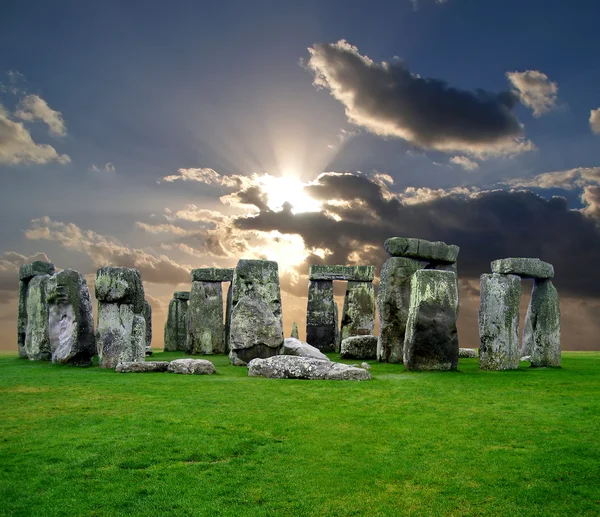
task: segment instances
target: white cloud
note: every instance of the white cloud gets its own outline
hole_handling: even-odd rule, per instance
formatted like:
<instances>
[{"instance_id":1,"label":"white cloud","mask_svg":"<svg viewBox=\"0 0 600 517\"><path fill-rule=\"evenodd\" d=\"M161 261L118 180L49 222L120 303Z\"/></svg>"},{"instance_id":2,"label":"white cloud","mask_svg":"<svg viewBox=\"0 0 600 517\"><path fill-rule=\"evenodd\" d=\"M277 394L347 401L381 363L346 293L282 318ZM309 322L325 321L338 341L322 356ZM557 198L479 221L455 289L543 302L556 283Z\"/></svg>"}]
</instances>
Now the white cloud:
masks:
<instances>
[{"instance_id":1,"label":"white cloud","mask_svg":"<svg viewBox=\"0 0 600 517\"><path fill-rule=\"evenodd\" d=\"M538 117L550 111L556 107L558 90L557 83L549 80L548 76L541 72L534 70L528 70L524 72L509 72L505 75L512 84L522 103L533 110L533 115Z\"/></svg>"},{"instance_id":2,"label":"white cloud","mask_svg":"<svg viewBox=\"0 0 600 517\"><path fill-rule=\"evenodd\" d=\"M38 260L43 261L49 261L47 255L39 252L33 255L28 257L13 251L9 251L0 255L0 304L8 303L12 299L16 298L18 292L19 278L19 268L25 264Z\"/></svg>"},{"instance_id":3,"label":"white cloud","mask_svg":"<svg viewBox=\"0 0 600 517\"><path fill-rule=\"evenodd\" d=\"M222 175L210 168L179 168L177 174L168 176L162 178L161 182L190 181L199 182L204 184L213 185L211 184L227 187L239 187L241 181L243 181L247 178L237 175Z\"/></svg>"},{"instance_id":4,"label":"white cloud","mask_svg":"<svg viewBox=\"0 0 600 517\"><path fill-rule=\"evenodd\" d=\"M108 162L103 166L99 167L94 164L93 163L89 170L96 172L103 172L114 173L116 170L115 166L110 162Z\"/></svg>"},{"instance_id":5,"label":"white cloud","mask_svg":"<svg viewBox=\"0 0 600 517\"><path fill-rule=\"evenodd\" d=\"M45 100L37 95L31 94L22 98L16 111L15 116L26 121L32 121L39 120L45 123L48 127L51 134L55 136L66 136L66 128L64 120L61 113L50 108Z\"/></svg>"},{"instance_id":6,"label":"white cloud","mask_svg":"<svg viewBox=\"0 0 600 517\"><path fill-rule=\"evenodd\" d=\"M466 170L471 171L479 168L479 165L474 161L464 156L456 156L452 158L451 157L450 162L460 166Z\"/></svg>"},{"instance_id":7,"label":"white cloud","mask_svg":"<svg viewBox=\"0 0 600 517\"><path fill-rule=\"evenodd\" d=\"M0 164L45 164L51 162L57 162L62 164L69 163L71 160L69 156L65 154L58 154L56 150L51 146L47 144L38 144L34 142L29 131L24 127L23 123L11 120L6 110L0 104Z\"/></svg>"},{"instance_id":8,"label":"white cloud","mask_svg":"<svg viewBox=\"0 0 600 517\"><path fill-rule=\"evenodd\" d=\"M594 110L591 110L590 115L589 121L591 130L596 134L600 134L600 108L598 108Z\"/></svg>"},{"instance_id":9,"label":"white cloud","mask_svg":"<svg viewBox=\"0 0 600 517\"><path fill-rule=\"evenodd\" d=\"M554 188L559 188L567 190L572 190L587 185L600 183L600 167L591 167L589 168L575 168L566 170L549 172L537 175L532 178L518 178L506 181L504 184L514 187L526 187L547 189Z\"/></svg>"}]
</instances>

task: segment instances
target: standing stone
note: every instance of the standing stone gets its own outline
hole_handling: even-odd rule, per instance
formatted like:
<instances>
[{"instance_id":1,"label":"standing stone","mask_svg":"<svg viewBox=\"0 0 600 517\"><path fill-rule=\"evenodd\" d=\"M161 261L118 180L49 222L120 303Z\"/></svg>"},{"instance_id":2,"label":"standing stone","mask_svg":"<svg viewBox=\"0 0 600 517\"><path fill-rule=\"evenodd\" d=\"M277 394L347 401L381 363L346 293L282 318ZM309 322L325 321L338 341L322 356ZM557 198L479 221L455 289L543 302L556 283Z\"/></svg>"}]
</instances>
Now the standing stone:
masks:
<instances>
[{"instance_id":1,"label":"standing stone","mask_svg":"<svg viewBox=\"0 0 600 517\"><path fill-rule=\"evenodd\" d=\"M97 271L95 283L95 292L98 303L98 323L96 331L96 341L99 358L99 367L106 368L115 368L119 362L144 362L146 338L146 324L143 316L144 306L144 291L139 271L133 268L103 267Z\"/></svg>"},{"instance_id":2,"label":"standing stone","mask_svg":"<svg viewBox=\"0 0 600 517\"><path fill-rule=\"evenodd\" d=\"M94 325L90 293L85 277L77 271L70 269L65 269L49 278L47 284L48 319L50 345L52 356L52 362L77 366L90 366L96 351L96 346L94 332Z\"/></svg>"},{"instance_id":3,"label":"standing stone","mask_svg":"<svg viewBox=\"0 0 600 517\"><path fill-rule=\"evenodd\" d=\"M479 368L489 370L505 370L518 369L521 354L519 344L519 311L521 291L521 279L515 275L494 274L482 274L480 284L479 335L480 335Z\"/></svg>"},{"instance_id":4,"label":"standing stone","mask_svg":"<svg viewBox=\"0 0 600 517\"><path fill-rule=\"evenodd\" d=\"M47 292L47 285L50 275L40 275L34 277L29 281L27 289L26 300L27 321L25 345L24 349L28 359L34 361L50 361L52 355L49 338L48 317Z\"/></svg>"},{"instance_id":5,"label":"standing stone","mask_svg":"<svg viewBox=\"0 0 600 517\"><path fill-rule=\"evenodd\" d=\"M190 293L186 291L174 292L173 298L169 304L167 320L164 329L164 351L187 351L187 330L188 320L187 316L189 295Z\"/></svg>"},{"instance_id":6,"label":"standing stone","mask_svg":"<svg viewBox=\"0 0 600 517\"><path fill-rule=\"evenodd\" d=\"M229 285L227 293L226 302L224 336L224 353L229 355L229 345L231 322L232 296L233 281L231 281Z\"/></svg>"},{"instance_id":7,"label":"standing stone","mask_svg":"<svg viewBox=\"0 0 600 517\"><path fill-rule=\"evenodd\" d=\"M151 356L153 353L151 346L152 338L152 309L150 305L147 300L144 300L144 317L146 325L146 331L145 354L147 356Z\"/></svg>"},{"instance_id":8,"label":"standing stone","mask_svg":"<svg viewBox=\"0 0 600 517\"><path fill-rule=\"evenodd\" d=\"M220 354L224 353L225 348L224 339L223 308L222 287L221 282L193 281L192 286L188 311L188 335L187 348L190 353L195 355Z\"/></svg>"},{"instance_id":9,"label":"standing stone","mask_svg":"<svg viewBox=\"0 0 600 517\"><path fill-rule=\"evenodd\" d=\"M229 345L230 349L229 356L233 365L245 365L254 358L264 358L278 355L284 341L282 319L282 313L278 266L276 262L263 260L250 260L242 259L238 263L234 273L232 293L230 336Z\"/></svg>"},{"instance_id":10,"label":"standing stone","mask_svg":"<svg viewBox=\"0 0 600 517\"><path fill-rule=\"evenodd\" d=\"M550 279L546 280L535 280L524 325L523 340L523 355L530 356L531 367L560 367L561 357L560 328L560 305L557 291Z\"/></svg>"},{"instance_id":11,"label":"standing stone","mask_svg":"<svg viewBox=\"0 0 600 517\"><path fill-rule=\"evenodd\" d=\"M339 318L339 311L337 303L334 301L334 316L335 338L335 352L339 353L341 344L341 338Z\"/></svg>"},{"instance_id":12,"label":"standing stone","mask_svg":"<svg viewBox=\"0 0 600 517\"><path fill-rule=\"evenodd\" d=\"M410 302L411 284L411 277L418 270L422 268L421 262L413 259L400 257L392 257L387 260L382 267L380 274L380 281L377 299L380 323L380 332L377 345L377 360L381 362L396 363L403 363L403 349Z\"/></svg>"},{"instance_id":13,"label":"standing stone","mask_svg":"<svg viewBox=\"0 0 600 517\"><path fill-rule=\"evenodd\" d=\"M375 313L374 290L372 282L360 282L348 281L343 310L342 314L341 331L341 341L351 336L368 335L372 335L375 322Z\"/></svg>"},{"instance_id":14,"label":"standing stone","mask_svg":"<svg viewBox=\"0 0 600 517\"><path fill-rule=\"evenodd\" d=\"M33 277L40 275L52 275L56 272L53 264L49 262L37 261L22 266L19 271L19 290L18 307L17 330L17 339L19 358L27 358L27 353L25 349L27 322L27 288L30 281Z\"/></svg>"},{"instance_id":15,"label":"standing stone","mask_svg":"<svg viewBox=\"0 0 600 517\"><path fill-rule=\"evenodd\" d=\"M409 311L403 353L405 369L410 370L456 370L458 362L458 341L456 324L458 305L458 298L456 278L455 273L450 271L428 270L415 271L411 279L411 293Z\"/></svg>"},{"instance_id":16,"label":"standing stone","mask_svg":"<svg viewBox=\"0 0 600 517\"><path fill-rule=\"evenodd\" d=\"M291 336L292 338L299 339L299 336L298 327L295 321L292 325Z\"/></svg>"},{"instance_id":17,"label":"standing stone","mask_svg":"<svg viewBox=\"0 0 600 517\"><path fill-rule=\"evenodd\" d=\"M306 340L309 344L317 348L322 352L333 352L336 348L336 331L337 325L335 313L336 305L334 299L333 281L329 280L309 280L307 309Z\"/></svg>"}]
</instances>

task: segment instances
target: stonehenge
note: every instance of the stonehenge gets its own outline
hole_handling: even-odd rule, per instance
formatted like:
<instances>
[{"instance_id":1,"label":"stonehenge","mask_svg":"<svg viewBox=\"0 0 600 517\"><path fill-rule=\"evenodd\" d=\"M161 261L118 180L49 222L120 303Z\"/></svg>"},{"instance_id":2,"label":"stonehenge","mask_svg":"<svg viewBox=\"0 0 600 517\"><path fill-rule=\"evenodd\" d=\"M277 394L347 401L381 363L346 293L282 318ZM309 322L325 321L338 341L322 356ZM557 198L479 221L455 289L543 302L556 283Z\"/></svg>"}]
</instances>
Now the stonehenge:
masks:
<instances>
[{"instance_id":1,"label":"stonehenge","mask_svg":"<svg viewBox=\"0 0 600 517\"><path fill-rule=\"evenodd\" d=\"M321 359L286 355L281 355L267 358L256 358L248 364L248 375L253 376L280 379L326 380L352 380L356 381L371 380L371 374L365 369Z\"/></svg>"},{"instance_id":2,"label":"stonehenge","mask_svg":"<svg viewBox=\"0 0 600 517\"><path fill-rule=\"evenodd\" d=\"M378 338L372 335L359 335L357 336L351 336L341 341L340 352L340 358L357 359L376 359L377 344Z\"/></svg>"},{"instance_id":3,"label":"stonehenge","mask_svg":"<svg viewBox=\"0 0 600 517\"><path fill-rule=\"evenodd\" d=\"M236 366L244 366L254 358L267 358L279 354L284 342L281 299L278 266L276 261L241 259L238 263L233 273L232 294L230 302L229 355L232 364Z\"/></svg>"},{"instance_id":4,"label":"stonehenge","mask_svg":"<svg viewBox=\"0 0 600 517\"><path fill-rule=\"evenodd\" d=\"M340 339L356 335L367 335L372 334L375 321L375 315L374 292L372 284L374 276L374 266L344 266L310 265L309 270L309 277L306 332L306 341L323 352L338 351ZM334 300L333 291L333 280L344 280L348 281L342 316L341 329L338 333L337 305Z\"/></svg>"},{"instance_id":5,"label":"stonehenge","mask_svg":"<svg viewBox=\"0 0 600 517\"><path fill-rule=\"evenodd\" d=\"M481 275L481 297L479 315L480 352L479 357L480 368L494 370L517 369L521 356L528 356L532 367L559 367L561 358L560 331L560 306L557 292L552 282L554 275L553 266L536 258L505 258L491 262L492 274ZM534 284L524 326L521 346L519 348L519 309L521 290L521 278L534 279Z\"/></svg>"},{"instance_id":6,"label":"stonehenge","mask_svg":"<svg viewBox=\"0 0 600 517\"><path fill-rule=\"evenodd\" d=\"M188 310L188 302L190 295L190 291L178 291L173 294L173 297L169 303L167 319L165 323L164 332L164 351L187 351L188 318L187 314Z\"/></svg>"},{"instance_id":7,"label":"stonehenge","mask_svg":"<svg viewBox=\"0 0 600 517\"><path fill-rule=\"evenodd\" d=\"M226 352L226 330L223 320L223 309L222 282L233 282L233 269L215 268L192 269L192 285L189 297L189 304L187 312L187 352L194 355L199 354L221 354Z\"/></svg>"},{"instance_id":8,"label":"stonehenge","mask_svg":"<svg viewBox=\"0 0 600 517\"><path fill-rule=\"evenodd\" d=\"M146 343L146 323L144 319L144 291L139 271L132 268L102 267L96 272L95 287L95 292L98 303L98 319L96 333L96 341L100 368L115 368L119 362L144 362Z\"/></svg>"},{"instance_id":9,"label":"stonehenge","mask_svg":"<svg viewBox=\"0 0 600 517\"><path fill-rule=\"evenodd\" d=\"M152 309L150 305L147 300L144 300L144 317L146 325L146 329L145 356L151 356L153 353L151 346L152 338Z\"/></svg>"}]
</instances>

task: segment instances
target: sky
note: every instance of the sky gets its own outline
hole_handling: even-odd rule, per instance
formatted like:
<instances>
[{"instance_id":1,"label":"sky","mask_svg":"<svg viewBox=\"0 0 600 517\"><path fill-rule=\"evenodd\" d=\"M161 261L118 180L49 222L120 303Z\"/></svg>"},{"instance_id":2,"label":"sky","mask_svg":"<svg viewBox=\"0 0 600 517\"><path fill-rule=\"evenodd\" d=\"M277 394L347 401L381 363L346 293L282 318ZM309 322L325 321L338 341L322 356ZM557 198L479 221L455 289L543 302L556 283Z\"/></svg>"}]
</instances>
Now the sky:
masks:
<instances>
[{"instance_id":1,"label":"sky","mask_svg":"<svg viewBox=\"0 0 600 517\"><path fill-rule=\"evenodd\" d=\"M382 242L390 236L417 237L459 245L459 346L478 347L477 319L480 274L489 273L491 260L510 256L538 257L553 264L561 304L563 349L600 351L600 47L597 31L600 3L595 0L543 0L515 1L441 0L259 2L255 1L77 1L53 2L7 0L0 9L0 349L16 350L18 268L29 260L48 259L60 269L73 268L85 274L92 292L95 270L103 264L139 268L153 313L153 347L162 347L166 310L173 291L190 288L190 270L199 267L234 267L240 258L263 258L279 262L286 336L295 320L305 337L308 264L374 264L377 276L386 257ZM525 313L532 284L524 280L521 309ZM336 283L336 299L341 305L345 283Z\"/></svg>"}]
</instances>

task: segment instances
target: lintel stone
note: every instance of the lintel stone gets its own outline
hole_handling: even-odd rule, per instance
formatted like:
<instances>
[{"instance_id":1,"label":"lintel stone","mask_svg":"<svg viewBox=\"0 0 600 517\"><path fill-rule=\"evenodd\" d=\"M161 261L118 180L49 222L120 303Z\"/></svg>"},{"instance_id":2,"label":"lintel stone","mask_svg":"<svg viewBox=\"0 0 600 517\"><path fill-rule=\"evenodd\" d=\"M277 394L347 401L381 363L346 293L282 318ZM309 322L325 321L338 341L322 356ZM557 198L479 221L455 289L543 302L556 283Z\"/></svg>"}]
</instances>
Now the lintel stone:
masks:
<instances>
[{"instance_id":1,"label":"lintel stone","mask_svg":"<svg viewBox=\"0 0 600 517\"><path fill-rule=\"evenodd\" d=\"M205 282L232 282L233 278L233 268L199 268L191 271L192 282L198 281Z\"/></svg>"},{"instance_id":2,"label":"lintel stone","mask_svg":"<svg viewBox=\"0 0 600 517\"><path fill-rule=\"evenodd\" d=\"M374 266L370 265L362 266L325 265L324 265L309 265L309 280L343 280L361 282L372 282L374 278Z\"/></svg>"},{"instance_id":3,"label":"lintel stone","mask_svg":"<svg viewBox=\"0 0 600 517\"><path fill-rule=\"evenodd\" d=\"M55 268L53 264L49 262L41 261L35 261L28 264L24 264L19 271L19 280L25 280L35 277L33 276L48 275L53 275L55 272Z\"/></svg>"},{"instance_id":4,"label":"lintel stone","mask_svg":"<svg viewBox=\"0 0 600 517\"><path fill-rule=\"evenodd\" d=\"M506 258L496 260L491 263L491 268L493 273L506 274L511 274L519 276L523 278L544 279L550 279L554 277L554 269L552 265L537 258Z\"/></svg>"},{"instance_id":5,"label":"lintel stone","mask_svg":"<svg viewBox=\"0 0 600 517\"><path fill-rule=\"evenodd\" d=\"M176 291L175 293L174 291L173 297L174 299L185 300L189 300L190 298L190 291Z\"/></svg>"},{"instance_id":6,"label":"lintel stone","mask_svg":"<svg viewBox=\"0 0 600 517\"><path fill-rule=\"evenodd\" d=\"M393 257L404 257L442 263L452 264L456 262L460 248L455 245L449 245L443 242L439 241L434 242L416 238L391 237L384 242L384 246L388 254Z\"/></svg>"}]
</instances>

